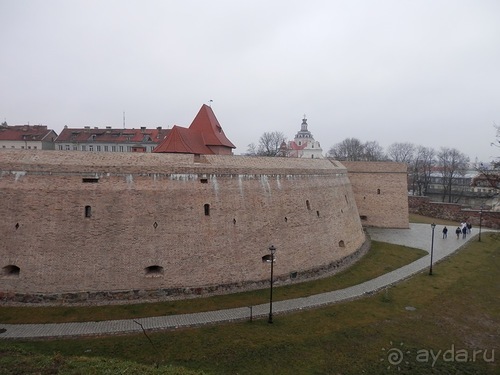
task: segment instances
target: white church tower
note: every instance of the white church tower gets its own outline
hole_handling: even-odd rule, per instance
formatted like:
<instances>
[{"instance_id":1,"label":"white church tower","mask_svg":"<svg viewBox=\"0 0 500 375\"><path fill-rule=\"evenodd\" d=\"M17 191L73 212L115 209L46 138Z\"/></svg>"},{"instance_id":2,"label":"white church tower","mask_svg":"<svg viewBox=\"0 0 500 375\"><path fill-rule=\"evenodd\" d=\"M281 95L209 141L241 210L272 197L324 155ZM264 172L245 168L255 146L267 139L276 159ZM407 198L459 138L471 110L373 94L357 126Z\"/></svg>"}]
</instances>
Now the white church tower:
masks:
<instances>
[{"instance_id":1,"label":"white church tower","mask_svg":"<svg viewBox=\"0 0 500 375\"><path fill-rule=\"evenodd\" d=\"M300 131L295 135L294 141L289 142L289 157L308 158L323 158L322 151L321 147L319 142L315 141L313 135L308 129L307 119L306 120L305 114L302 122Z\"/></svg>"}]
</instances>

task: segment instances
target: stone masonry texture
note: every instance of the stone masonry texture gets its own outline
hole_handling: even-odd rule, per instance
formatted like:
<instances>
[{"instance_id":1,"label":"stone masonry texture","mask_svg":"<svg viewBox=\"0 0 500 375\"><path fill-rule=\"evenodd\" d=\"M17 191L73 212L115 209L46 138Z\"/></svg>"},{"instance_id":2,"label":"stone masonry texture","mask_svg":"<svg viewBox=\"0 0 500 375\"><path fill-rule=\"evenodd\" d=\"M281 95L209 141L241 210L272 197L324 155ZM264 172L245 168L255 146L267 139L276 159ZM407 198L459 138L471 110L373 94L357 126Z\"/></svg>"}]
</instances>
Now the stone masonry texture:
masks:
<instances>
[{"instance_id":1,"label":"stone masonry texture","mask_svg":"<svg viewBox=\"0 0 500 375\"><path fill-rule=\"evenodd\" d=\"M269 264L262 261L272 243L277 249L274 270L277 281L287 281L312 271L353 260L366 241L350 177L342 164L323 159L259 158L237 156L205 156L134 153L115 154L75 152L9 150L0 152L0 236L0 300L32 301L29 296L39 296L76 295L83 299L98 295L105 299L112 294L128 298L138 298L156 291L158 296L188 293L203 294L208 291L231 291L260 286L269 279ZM405 215L399 215L390 221L375 220L381 226L405 227ZM381 191L388 193L388 186L380 181Z\"/></svg>"}]
</instances>

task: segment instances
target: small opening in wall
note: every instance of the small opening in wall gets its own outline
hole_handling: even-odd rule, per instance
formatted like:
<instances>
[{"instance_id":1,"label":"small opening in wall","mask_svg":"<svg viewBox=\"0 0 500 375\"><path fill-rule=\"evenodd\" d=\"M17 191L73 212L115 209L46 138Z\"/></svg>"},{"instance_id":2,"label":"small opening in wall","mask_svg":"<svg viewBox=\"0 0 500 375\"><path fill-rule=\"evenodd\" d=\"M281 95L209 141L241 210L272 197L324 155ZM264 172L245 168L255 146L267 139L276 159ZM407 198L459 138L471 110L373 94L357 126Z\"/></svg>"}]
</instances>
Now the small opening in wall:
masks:
<instances>
[{"instance_id":1,"label":"small opening in wall","mask_svg":"<svg viewBox=\"0 0 500 375\"><path fill-rule=\"evenodd\" d=\"M345 246L345 244L343 240L340 240L339 243L339 247L344 248Z\"/></svg>"},{"instance_id":2,"label":"small opening in wall","mask_svg":"<svg viewBox=\"0 0 500 375\"><path fill-rule=\"evenodd\" d=\"M363 221L367 221L367 216L365 215L360 215L360 219Z\"/></svg>"},{"instance_id":3,"label":"small opening in wall","mask_svg":"<svg viewBox=\"0 0 500 375\"><path fill-rule=\"evenodd\" d=\"M377 194L380 194L381 193L380 189L377 189Z\"/></svg>"},{"instance_id":4,"label":"small opening in wall","mask_svg":"<svg viewBox=\"0 0 500 375\"><path fill-rule=\"evenodd\" d=\"M233 218L233 224L236 225L236 220L237 219Z\"/></svg>"},{"instance_id":5,"label":"small opening in wall","mask_svg":"<svg viewBox=\"0 0 500 375\"><path fill-rule=\"evenodd\" d=\"M311 209L309 200L306 200L306 206L309 211Z\"/></svg>"},{"instance_id":6,"label":"small opening in wall","mask_svg":"<svg viewBox=\"0 0 500 375\"><path fill-rule=\"evenodd\" d=\"M320 217L320 212L318 211L316 211L317 217Z\"/></svg>"},{"instance_id":7,"label":"small opening in wall","mask_svg":"<svg viewBox=\"0 0 500 375\"><path fill-rule=\"evenodd\" d=\"M16 231L19 227L20 226L19 223L16 223L15 226Z\"/></svg>"},{"instance_id":8,"label":"small opening in wall","mask_svg":"<svg viewBox=\"0 0 500 375\"><path fill-rule=\"evenodd\" d=\"M86 206L85 207L85 211L84 209L85 215L86 218L90 218L92 215L91 208L92 207L88 205Z\"/></svg>"},{"instance_id":9,"label":"small opening in wall","mask_svg":"<svg viewBox=\"0 0 500 375\"><path fill-rule=\"evenodd\" d=\"M284 219L286 223L288 220L288 218L286 217Z\"/></svg>"},{"instance_id":10,"label":"small opening in wall","mask_svg":"<svg viewBox=\"0 0 500 375\"><path fill-rule=\"evenodd\" d=\"M210 214L210 205L208 204L204 204L204 212L205 216L209 216Z\"/></svg>"},{"instance_id":11,"label":"small opening in wall","mask_svg":"<svg viewBox=\"0 0 500 375\"><path fill-rule=\"evenodd\" d=\"M82 177L82 182L85 183L97 183L99 182L99 178L95 177L84 177L83 179Z\"/></svg>"},{"instance_id":12,"label":"small opening in wall","mask_svg":"<svg viewBox=\"0 0 500 375\"><path fill-rule=\"evenodd\" d=\"M200 181L202 184L207 184L208 183L208 179L206 178L201 178Z\"/></svg>"},{"instance_id":13,"label":"small opening in wall","mask_svg":"<svg viewBox=\"0 0 500 375\"><path fill-rule=\"evenodd\" d=\"M145 275L151 277L158 277L163 276L164 272L164 268L158 265L151 265L153 266L146 267L145 270Z\"/></svg>"},{"instance_id":14,"label":"small opening in wall","mask_svg":"<svg viewBox=\"0 0 500 375\"><path fill-rule=\"evenodd\" d=\"M294 271L290 273L290 279L294 279L297 278L298 272L296 271Z\"/></svg>"},{"instance_id":15,"label":"small opening in wall","mask_svg":"<svg viewBox=\"0 0 500 375\"><path fill-rule=\"evenodd\" d=\"M19 277L20 273L20 268L17 266L13 265L9 265L2 268L2 276L6 277L17 278Z\"/></svg>"},{"instance_id":16,"label":"small opening in wall","mask_svg":"<svg viewBox=\"0 0 500 375\"><path fill-rule=\"evenodd\" d=\"M348 200L347 195L345 195L345 199L347 204L349 203Z\"/></svg>"}]
</instances>

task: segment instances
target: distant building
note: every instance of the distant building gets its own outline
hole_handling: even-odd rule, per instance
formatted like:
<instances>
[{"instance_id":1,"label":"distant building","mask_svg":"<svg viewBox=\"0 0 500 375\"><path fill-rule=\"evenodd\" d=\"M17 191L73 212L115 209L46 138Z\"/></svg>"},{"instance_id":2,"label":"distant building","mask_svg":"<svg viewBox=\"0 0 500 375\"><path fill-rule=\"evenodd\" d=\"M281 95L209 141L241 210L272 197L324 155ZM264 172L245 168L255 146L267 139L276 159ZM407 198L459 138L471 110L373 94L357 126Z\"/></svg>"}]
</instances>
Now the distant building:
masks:
<instances>
[{"instance_id":1,"label":"distant building","mask_svg":"<svg viewBox=\"0 0 500 375\"><path fill-rule=\"evenodd\" d=\"M16 125L12 126L6 125L0 125L0 149L33 149L54 150L54 141L58 135L53 130L49 129L44 125Z\"/></svg>"},{"instance_id":2,"label":"distant building","mask_svg":"<svg viewBox=\"0 0 500 375\"><path fill-rule=\"evenodd\" d=\"M175 125L164 140L154 151L156 153L178 153L200 155L209 155L213 154L220 155L232 155L232 151L235 147L233 143L226 137L211 107L204 104L189 127L190 128L186 128Z\"/></svg>"},{"instance_id":3,"label":"distant building","mask_svg":"<svg viewBox=\"0 0 500 375\"><path fill-rule=\"evenodd\" d=\"M80 151L103 152L152 152L165 138L170 130L159 127L155 129L148 129L144 126L139 129L112 129L111 127L101 128L87 126L83 128L70 128L66 126L55 141L56 146L56 150L65 151Z\"/></svg>"},{"instance_id":4,"label":"distant building","mask_svg":"<svg viewBox=\"0 0 500 375\"><path fill-rule=\"evenodd\" d=\"M289 157L304 158L323 158L322 150L319 142L314 140L312 133L308 130L308 126L306 117L304 116L301 126L301 130L295 135L295 139L289 142L287 151Z\"/></svg>"}]
</instances>

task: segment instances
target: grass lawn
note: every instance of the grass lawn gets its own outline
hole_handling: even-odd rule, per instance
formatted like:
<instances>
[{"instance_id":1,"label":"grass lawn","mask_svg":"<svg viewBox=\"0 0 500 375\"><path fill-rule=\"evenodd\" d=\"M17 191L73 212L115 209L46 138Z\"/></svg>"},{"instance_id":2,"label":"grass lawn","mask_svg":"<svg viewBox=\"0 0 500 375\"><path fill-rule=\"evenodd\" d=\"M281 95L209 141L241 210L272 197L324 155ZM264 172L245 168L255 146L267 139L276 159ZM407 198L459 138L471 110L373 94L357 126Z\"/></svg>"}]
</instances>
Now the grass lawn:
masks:
<instances>
[{"instance_id":1,"label":"grass lawn","mask_svg":"<svg viewBox=\"0 0 500 375\"><path fill-rule=\"evenodd\" d=\"M458 253L434 266L434 276L423 273L370 297L313 310L286 315L276 315L272 325L263 320L155 333L144 335L120 336L66 340L11 342L0 341L0 374L38 373L43 374L141 373L162 374L465 374L500 374L500 233L482 235L482 242L472 241Z\"/></svg>"}]
</instances>

